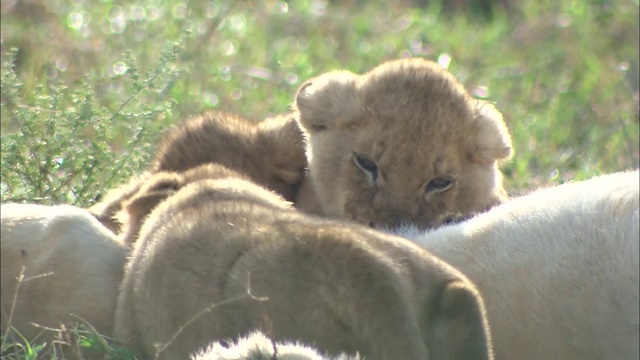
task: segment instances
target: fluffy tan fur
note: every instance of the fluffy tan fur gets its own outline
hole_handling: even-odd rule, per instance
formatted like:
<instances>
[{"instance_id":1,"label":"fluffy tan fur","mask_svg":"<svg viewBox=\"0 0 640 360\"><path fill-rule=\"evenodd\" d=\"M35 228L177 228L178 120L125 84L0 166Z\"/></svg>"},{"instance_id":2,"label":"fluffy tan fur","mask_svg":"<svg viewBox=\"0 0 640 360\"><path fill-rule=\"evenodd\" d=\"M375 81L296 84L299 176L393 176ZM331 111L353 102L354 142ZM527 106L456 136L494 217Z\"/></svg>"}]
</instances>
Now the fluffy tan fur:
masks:
<instances>
[{"instance_id":1,"label":"fluffy tan fur","mask_svg":"<svg viewBox=\"0 0 640 360\"><path fill-rule=\"evenodd\" d=\"M151 171L182 171L204 163L217 163L246 174L257 183L282 195L286 199L292 202L296 195L297 186L301 180L306 162L303 147L303 135L292 115L284 115L266 119L260 122L251 122L233 114L217 112L209 112L189 120L169 132L156 151Z\"/></svg>"},{"instance_id":2,"label":"fluffy tan fur","mask_svg":"<svg viewBox=\"0 0 640 360\"><path fill-rule=\"evenodd\" d=\"M107 335L112 333L118 289L123 277L127 247L85 210L66 205L50 206L27 204L2 204L1 209L0 265L1 273L2 334L5 334L16 290L17 294L11 325L28 340L39 343L53 339L55 334L32 325L33 323L57 329L61 323L81 321L70 314L75 314L87 321L100 333ZM18 285L18 276L23 266L25 279Z\"/></svg>"},{"instance_id":3,"label":"fluffy tan fur","mask_svg":"<svg viewBox=\"0 0 640 360\"><path fill-rule=\"evenodd\" d=\"M230 176L245 177L219 164L209 163L197 166L183 172L163 171L151 175L138 186L138 191L129 195L127 199L122 200L122 209L115 215L119 223L123 224L120 236L122 242L126 244L131 244L135 242L139 234L140 229L146 218L157 205L186 185L195 182L206 179L216 179Z\"/></svg>"},{"instance_id":4,"label":"fluffy tan fur","mask_svg":"<svg viewBox=\"0 0 640 360\"><path fill-rule=\"evenodd\" d=\"M134 195L151 175L160 172L182 172L202 164L217 163L249 175L255 182L282 195L286 200L294 201L306 164L302 134L292 114L268 118L260 122L253 122L233 114L215 111L211 111L187 120L169 131L157 149L149 171L133 178L127 183L109 192L104 200L89 209L102 223L116 233L123 231L123 225L116 215L121 208L121 203Z\"/></svg>"},{"instance_id":5,"label":"fluffy tan fur","mask_svg":"<svg viewBox=\"0 0 640 360\"><path fill-rule=\"evenodd\" d=\"M529 360L550 359L580 360L615 359L640 359L639 298L640 176L638 171L605 175L588 180L535 191L525 196L519 197L461 224L424 232L406 229L399 233L411 238L467 275L477 286L485 301L492 332L496 358Z\"/></svg>"},{"instance_id":6,"label":"fluffy tan fur","mask_svg":"<svg viewBox=\"0 0 640 360\"><path fill-rule=\"evenodd\" d=\"M126 184L123 184L111 190L106 194L105 198L87 209L94 217L108 229L114 233L117 234L121 233L124 225L116 215L121 209L121 203L129 198L139 190L141 185L151 176L151 172L145 171L141 174L132 176Z\"/></svg>"},{"instance_id":7,"label":"fluffy tan fur","mask_svg":"<svg viewBox=\"0 0 640 360\"><path fill-rule=\"evenodd\" d=\"M511 157L511 138L500 114L492 104L472 98L460 83L449 73L430 61L414 58L387 62L362 75L341 71L329 72L305 82L296 95L295 105L299 122L306 134L306 150L309 163L309 177L302 186L297 203L298 207L312 213L347 219L378 227L406 221L426 227L435 227L452 217L465 217L485 210L502 202L506 197L497 163Z\"/></svg>"},{"instance_id":8,"label":"fluffy tan fur","mask_svg":"<svg viewBox=\"0 0 640 360\"><path fill-rule=\"evenodd\" d=\"M189 354L215 340L240 337L258 328L276 341L300 340L330 354L358 352L367 359L486 359L492 357L489 332L484 316L483 304L473 285L457 271L408 241L376 232L357 225L311 217L294 210L279 196L237 176L222 179L198 181L183 187L155 208L144 223L127 267L117 308L115 334L117 338L138 348L147 356L159 355L160 359L186 358Z\"/></svg>"}]
</instances>

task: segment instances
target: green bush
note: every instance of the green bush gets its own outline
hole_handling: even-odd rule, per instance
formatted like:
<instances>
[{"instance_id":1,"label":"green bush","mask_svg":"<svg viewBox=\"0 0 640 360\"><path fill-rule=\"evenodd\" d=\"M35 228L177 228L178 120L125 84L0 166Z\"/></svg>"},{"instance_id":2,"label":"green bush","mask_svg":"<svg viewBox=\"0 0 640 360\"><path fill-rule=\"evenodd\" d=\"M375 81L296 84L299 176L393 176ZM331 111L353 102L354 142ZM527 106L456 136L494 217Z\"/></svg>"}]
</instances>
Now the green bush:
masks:
<instances>
[{"instance_id":1,"label":"green bush","mask_svg":"<svg viewBox=\"0 0 640 360\"><path fill-rule=\"evenodd\" d=\"M24 84L15 73L14 66L16 50L11 50L2 65L3 124L2 143L2 184L3 200L19 201L88 204L103 190L105 185L121 181L144 164L152 151L151 143L157 139L161 120L169 115L175 102L164 93L181 72L171 67L175 64L179 44L164 51L156 67L147 74L137 73L135 58L129 52L123 65L128 75L123 81L106 83L98 81L92 74L84 76L72 87L65 86L58 79L49 80L44 84L36 83L29 95L25 94ZM127 88L117 94L102 94L114 85ZM105 99L119 106L110 108L102 104Z\"/></svg>"}]
</instances>

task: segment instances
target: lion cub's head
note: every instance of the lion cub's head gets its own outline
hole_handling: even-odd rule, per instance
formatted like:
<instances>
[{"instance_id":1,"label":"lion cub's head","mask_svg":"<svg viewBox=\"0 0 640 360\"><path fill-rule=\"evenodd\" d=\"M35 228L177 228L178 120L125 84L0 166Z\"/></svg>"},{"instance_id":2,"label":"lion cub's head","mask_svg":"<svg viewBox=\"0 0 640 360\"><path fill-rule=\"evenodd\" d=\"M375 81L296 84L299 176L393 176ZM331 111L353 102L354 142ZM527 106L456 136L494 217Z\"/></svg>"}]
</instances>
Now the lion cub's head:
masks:
<instances>
[{"instance_id":1,"label":"lion cub's head","mask_svg":"<svg viewBox=\"0 0 640 360\"><path fill-rule=\"evenodd\" d=\"M324 215L346 218L376 227L391 226L401 222L410 222L423 227L434 227L452 218L480 212L506 199L497 162L511 157L511 139L500 113L489 103L472 98L461 84L449 73L436 64L423 59L415 58L387 62L362 75L341 71L329 72L305 82L298 91L295 102L299 122L306 133L310 176Z\"/></svg>"},{"instance_id":2,"label":"lion cub's head","mask_svg":"<svg viewBox=\"0 0 640 360\"><path fill-rule=\"evenodd\" d=\"M287 114L268 118L260 122L253 122L233 114L215 111L211 111L187 120L168 131L156 151L150 170L132 178L128 183L111 190L103 200L89 208L90 212L104 225L115 233L121 233L123 224L116 215L121 209L122 202L134 196L146 182L158 181L158 177L153 178L154 174L166 172L184 172L204 164L219 164L243 174L258 184L281 195L289 201L293 201L298 191L299 184L303 177L306 160L303 148L303 134L292 114Z\"/></svg>"},{"instance_id":3,"label":"lion cub's head","mask_svg":"<svg viewBox=\"0 0 640 360\"><path fill-rule=\"evenodd\" d=\"M303 135L291 114L268 118L260 122L250 121L234 114L215 111L210 111L200 116L189 119L168 132L156 150L155 157L152 166L152 172L165 171L183 171L198 165L209 163L217 163L248 175L255 182L280 194L288 200L294 199L306 165L306 160L303 150Z\"/></svg>"}]
</instances>

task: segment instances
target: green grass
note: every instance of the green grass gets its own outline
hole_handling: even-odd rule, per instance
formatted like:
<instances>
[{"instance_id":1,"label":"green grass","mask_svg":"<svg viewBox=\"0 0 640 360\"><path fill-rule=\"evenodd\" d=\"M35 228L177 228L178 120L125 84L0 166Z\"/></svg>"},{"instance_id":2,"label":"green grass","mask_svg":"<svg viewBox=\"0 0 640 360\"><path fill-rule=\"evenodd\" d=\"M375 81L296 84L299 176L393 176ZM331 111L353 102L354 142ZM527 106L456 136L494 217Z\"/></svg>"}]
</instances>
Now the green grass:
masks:
<instances>
[{"instance_id":1,"label":"green grass","mask_svg":"<svg viewBox=\"0 0 640 360\"><path fill-rule=\"evenodd\" d=\"M4 340L5 335L2 336L1 358L9 360L71 359L100 359L133 360L137 358L132 351L122 347L114 340L99 333L88 324L80 322L61 325L58 329L43 329L43 332L54 332L55 340L48 342L36 339L26 339L14 328L7 336L7 341Z\"/></svg>"},{"instance_id":2,"label":"green grass","mask_svg":"<svg viewBox=\"0 0 640 360\"><path fill-rule=\"evenodd\" d=\"M1 115L1 172L0 193L2 201L16 201L91 205L99 194L143 169L163 131L178 120L211 108L232 111L256 120L285 111L303 80L335 68L363 72L386 60L404 56L420 56L433 60L451 58L449 69L474 95L494 101L509 125L515 148L515 157L503 167L507 186L513 194L541 186L638 167L640 156L639 147L638 0L512 0L494 0L491 11L479 9L477 0L466 1L474 6L447 11L436 0L421 8L412 0L376 1L218 1L180 3L164 0L144 0L134 6L108 0L3 1L1 15L2 88Z\"/></svg>"}]
</instances>

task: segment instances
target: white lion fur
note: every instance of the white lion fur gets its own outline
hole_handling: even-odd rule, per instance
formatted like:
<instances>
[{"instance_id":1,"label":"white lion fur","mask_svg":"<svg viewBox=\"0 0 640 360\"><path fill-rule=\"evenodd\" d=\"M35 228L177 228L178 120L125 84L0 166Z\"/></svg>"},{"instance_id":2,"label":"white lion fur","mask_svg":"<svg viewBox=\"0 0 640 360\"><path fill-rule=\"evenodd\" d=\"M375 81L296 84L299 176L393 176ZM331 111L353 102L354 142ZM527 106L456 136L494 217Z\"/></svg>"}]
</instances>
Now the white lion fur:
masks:
<instances>
[{"instance_id":1,"label":"white lion fur","mask_svg":"<svg viewBox=\"0 0 640 360\"><path fill-rule=\"evenodd\" d=\"M409 238L459 269L477 285L484 299L492 332L496 359L639 359L639 172L634 171L607 175L540 190L512 200L464 223L426 232L407 226L395 232Z\"/></svg>"},{"instance_id":2,"label":"white lion fur","mask_svg":"<svg viewBox=\"0 0 640 360\"><path fill-rule=\"evenodd\" d=\"M215 342L211 344L206 348L197 352L191 356L191 360L270 360L274 359L283 360L360 360L361 358L357 355L347 355L343 354L336 356L328 356L322 354L312 347L301 343L293 342L275 342L268 338L262 332L254 332L245 337L240 338L237 342L227 341L230 346L226 347L223 342Z\"/></svg>"},{"instance_id":3,"label":"white lion fur","mask_svg":"<svg viewBox=\"0 0 640 360\"><path fill-rule=\"evenodd\" d=\"M42 330L31 323L57 328L61 322L78 321L70 314L75 314L85 320L102 334L111 334L119 285L122 279L127 248L87 210L67 205L49 206L30 204L2 204L1 209L1 284L2 330L4 335L17 289L17 295L11 325L28 340L33 340ZM24 280L19 285L17 279L24 266ZM50 339L52 334L46 333L37 339Z\"/></svg>"}]
</instances>

